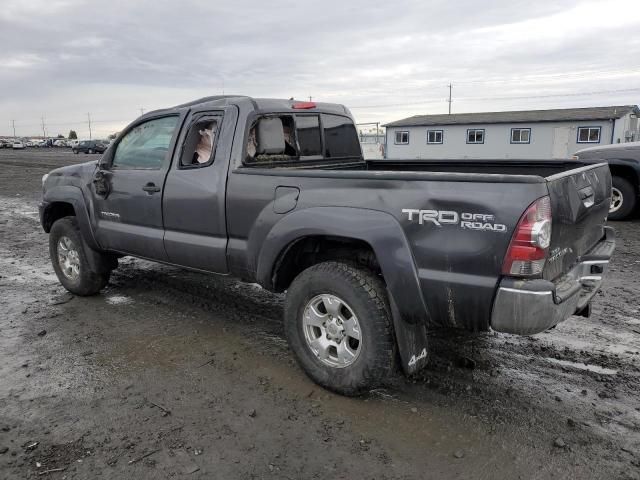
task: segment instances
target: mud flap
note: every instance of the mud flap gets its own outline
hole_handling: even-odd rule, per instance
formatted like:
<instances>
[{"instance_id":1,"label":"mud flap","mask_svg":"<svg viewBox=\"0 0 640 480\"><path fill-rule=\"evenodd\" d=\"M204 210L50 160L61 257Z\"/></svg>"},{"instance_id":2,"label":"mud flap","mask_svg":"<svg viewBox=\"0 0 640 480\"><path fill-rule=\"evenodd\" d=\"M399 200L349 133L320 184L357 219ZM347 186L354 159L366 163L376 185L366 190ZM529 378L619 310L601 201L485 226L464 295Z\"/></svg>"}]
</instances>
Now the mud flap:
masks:
<instances>
[{"instance_id":1,"label":"mud flap","mask_svg":"<svg viewBox=\"0 0 640 480\"><path fill-rule=\"evenodd\" d=\"M424 322L417 322L411 323L403 319L390 291L389 298L395 333L396 340L404 373L410 375L423 368L427 362L427 330Z\"/></svg>"},{"instance_id":2,"label":"mud flap","mask_svg":"<svg viewBox=\"0 0 640 480\"><path fill-rule=\"evenodd\" d=\"M118 266L118 262L117 257L100 252L93 249L89 246L82 235L81 235L84 252L87 260L91 268L91 270L97 273L106 273L117 268Z\"/></svg>"}]
</instances>

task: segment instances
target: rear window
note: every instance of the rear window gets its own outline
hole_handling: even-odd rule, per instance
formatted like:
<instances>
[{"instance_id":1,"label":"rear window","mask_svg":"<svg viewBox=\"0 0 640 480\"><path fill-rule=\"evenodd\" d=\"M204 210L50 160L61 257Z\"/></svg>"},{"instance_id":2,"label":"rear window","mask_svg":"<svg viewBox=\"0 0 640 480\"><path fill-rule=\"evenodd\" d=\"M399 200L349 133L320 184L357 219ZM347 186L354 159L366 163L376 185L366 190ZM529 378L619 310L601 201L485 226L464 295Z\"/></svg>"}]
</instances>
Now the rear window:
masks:
<instances>
[{"instance_id":1,"label":"rear window","mask_svg":"<svg viewBox=\"0 0 640 480\"><path fill-rule=\"evenodd\" d=\"M296 124L298 143L300 156L311 156L322 155L322 141L320 131L319 115L311 115L307 116L296 116Z\"/></svg>"},{"instance_id":2,"label":"rear window","mask_svg":"<svg viewBox=\"0 0 640 480\"><path fill-rule=\"evenodd\" d=\"M350 118L329 114L310 114L282 115L274 114L261 117L254 121L249 130L246 147L245 164L294 164L300 162L315 162L327 159L362 159L361 150L356 129Z\"/></svg>"},{"instance_id":3,"label":"rear window","mask_svg":"<svg viewBox=\"0 0 640 480\"><path fill-rule=\"evenodd\" d=\"M349 118L336 115L326 114L322 114L322 122L324 130L325 140L325 158L357 158L361 157L361 150L356 129L353 123Z\"/></svg>"}]
</instances>

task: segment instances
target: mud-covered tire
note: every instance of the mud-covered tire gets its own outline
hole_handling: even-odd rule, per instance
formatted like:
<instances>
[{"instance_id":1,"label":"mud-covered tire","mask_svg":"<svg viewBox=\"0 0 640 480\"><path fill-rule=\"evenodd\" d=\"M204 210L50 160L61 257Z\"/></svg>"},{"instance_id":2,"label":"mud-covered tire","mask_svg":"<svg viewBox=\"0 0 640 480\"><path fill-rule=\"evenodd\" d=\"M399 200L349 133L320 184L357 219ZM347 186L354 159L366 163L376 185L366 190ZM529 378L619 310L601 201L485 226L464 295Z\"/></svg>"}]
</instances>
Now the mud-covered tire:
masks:
<instances>
[{"instance_id":1,"label":"mud-covered tire","mask_svg":"<svg viewBox=\"0 0 640 480\"><path fill-rule=\"evenodd\" d=\"M83 296L95 295L108 284L111 271L107 267L109 260L107 256L98 254L98 262L104 262L99 271L95 271L87 259L87 251L88 247L83 240L75 217L69 216L54 221L49 234L49 252L53 268L60 282L67 290L76 295ZM75 252L73 259L77 259L78 269L77 273L64 274L59 255L63 247L61 241L65 242L71 246L68 250Z\"/></svg>"},{"instance_id":2,"label":"mud-covered tire","mask_svg":"<svg viewBox=\"0 0 640 480\"><path fill-rule=\"evenodd\" d=\"M614 202L612 202L612 206L608 218L615 221L620 220L624 220L632 214L636 207L637 195L633 185L625 178L618 176L613 176L612 180L613 196L613 200L617 202L614 210Z\"/></svg>"},{"instance_id":3,"label":"mud-covered tire","mask_svg":"<svg viewBox=\"0 0 640 480\"><path fill-rule=\"evenodd\" d=\"M285 331L290 347L293 351L299 364L309 377L321 386L338 393L351 396L360 394L379 386L390 380L396 372L395 363L395 344L393 336L390 310L385 286L381 279L371 271L353 264L335 261L329 261L312 266L305 270L295 278L287 292L285 304ZM351 364L342 367L326 365L312 349L305 333L304 317L306 309L315 298L322 295L336 296L344 302L357 318L361 338L357 355Z\"/></svg>"}]
</instances>

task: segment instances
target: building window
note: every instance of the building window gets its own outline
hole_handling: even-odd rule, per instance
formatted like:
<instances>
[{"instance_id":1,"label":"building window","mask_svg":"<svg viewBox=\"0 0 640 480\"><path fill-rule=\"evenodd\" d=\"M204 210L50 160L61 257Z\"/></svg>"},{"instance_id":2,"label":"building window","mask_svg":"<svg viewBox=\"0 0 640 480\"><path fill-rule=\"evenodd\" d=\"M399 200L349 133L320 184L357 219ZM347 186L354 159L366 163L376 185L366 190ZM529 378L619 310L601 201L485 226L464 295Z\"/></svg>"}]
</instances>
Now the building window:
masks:
<instances>
[{"instance_id":1,"label":"building window","mask_svg":"<svg viewBox=\"0 0 640 480\"><path fill-rule=\"evenodd\" d=\"M577 137L577 143L599 143L600 141L601 127L579 127Z\"/></svg>"},{"instance_id":2,"label":"building window","mask_svg":"<svg viewBox=\"0 0 640 480\"><path fill-rule=\"evenodd\" d=\"M531 128L511 128L511 144L529 144L531 135Z\"/></svg>"},{"instance_id":3,"label":"building window","mask_svg":"<svg viewBox=\"0 0 640 480\"><path fill-rule=\"evenodd\" d=\"M404 145L409 144L409 132L407 131L396 131L395 134L395 144L400 145Z\"/></svg>"},{"instance_id":4,"label":"building window","mask_svg":"<svg viewBox=\"0 0 640 480\"><path fill-rule=\"evenodd\" d=\"M485 129L467 129L467 144L484 144Z\"/></svg>"},{"instance_id":5,"label":"building window","mask_svg":"<svg viewBox=\"0 0 640 480\"><path fill-rule=\"evenodd\" d=\"M427 133L427 144L443 144L443 130L428 130Z\"/></svg>"}]
</instances>

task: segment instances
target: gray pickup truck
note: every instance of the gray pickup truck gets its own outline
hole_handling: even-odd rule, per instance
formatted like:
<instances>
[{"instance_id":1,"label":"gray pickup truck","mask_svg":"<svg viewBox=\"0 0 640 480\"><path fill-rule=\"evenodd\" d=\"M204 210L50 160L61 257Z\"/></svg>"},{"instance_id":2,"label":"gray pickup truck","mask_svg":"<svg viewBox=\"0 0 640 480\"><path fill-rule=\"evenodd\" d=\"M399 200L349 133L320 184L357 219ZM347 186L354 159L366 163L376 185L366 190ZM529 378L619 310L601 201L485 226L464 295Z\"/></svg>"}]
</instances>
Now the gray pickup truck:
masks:
<instances>
[{"instance_id":1,"label":"gray pickup truck","mask_svg":"<svg viewBox=\"0 0 640 480\"><path fill-rule=\"evenodd\" d=\"M612 176L612 200L609 215L609 220L624 220L630 217L636 210L640 193L640 142L630 142L628 143L605 145L587 148L577 151L572 158L580 161L581 164L592 164L605 162L609 165Z\"/></svg>"},{"instance_id":2,"label":"gray pickup truck","mask_svg":"<svg viewBox=\"0 0 640 480\"><path fill-rule=\"evenodd\" d=\"M493 330L524 335L545 331L574 314L589 315L590 301L599 288L615 244L613 230L605 226L611 195L611 177L607 164L580 166L574 161L526 161L364 162L352 116L342 105L219 95L148 113L128 125L99 160L56 169L43 177L42 226L49 235L50 256L59 281L75 295L93 295L105 287L121 256L129 255L209 273L231 275L276 292L286 292L284 315L286 337L302 368L318 384L344 394L355 394L382 384L399 366L409 375L428 361L428 329L447 327L479 331Z\"/></svg>"}]
</instances>

